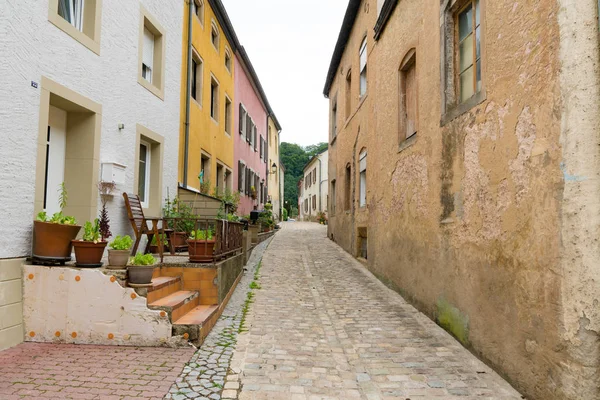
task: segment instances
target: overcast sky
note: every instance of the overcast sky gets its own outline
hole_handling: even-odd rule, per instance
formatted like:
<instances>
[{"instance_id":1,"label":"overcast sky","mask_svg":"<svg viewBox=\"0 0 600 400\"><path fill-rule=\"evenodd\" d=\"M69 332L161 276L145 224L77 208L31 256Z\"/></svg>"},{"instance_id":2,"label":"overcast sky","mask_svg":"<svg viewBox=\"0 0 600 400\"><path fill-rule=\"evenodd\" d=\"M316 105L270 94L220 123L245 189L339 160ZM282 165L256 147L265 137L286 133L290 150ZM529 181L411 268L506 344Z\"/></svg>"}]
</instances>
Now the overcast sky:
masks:
<instances>
[{"instance_id":1,"label":"overcast sky","mask_svg":"<svg viewBox=\"0 0 600 400\"><path fill-rule=\"evenodd\" d=\"M228 13L241 43L245 48L255 68L272 107L283 129L280 141L295 143L304 146L328 141L328 102L322 93L329 64L347 5L347 0L307 0L300 2L285 0L222 0Z\"/></svg>"}]
</instances>

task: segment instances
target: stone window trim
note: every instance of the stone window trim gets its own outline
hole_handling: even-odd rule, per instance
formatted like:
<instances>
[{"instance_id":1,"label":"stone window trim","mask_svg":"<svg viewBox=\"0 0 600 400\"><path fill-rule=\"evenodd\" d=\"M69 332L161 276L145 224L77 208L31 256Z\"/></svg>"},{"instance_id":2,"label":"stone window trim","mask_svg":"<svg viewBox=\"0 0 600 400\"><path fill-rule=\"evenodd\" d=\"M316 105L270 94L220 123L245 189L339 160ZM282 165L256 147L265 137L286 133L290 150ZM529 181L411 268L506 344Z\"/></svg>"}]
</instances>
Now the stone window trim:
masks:
<instances>
[{"instance_id":1,"label":"stone window trim","mask_svg":"<svg viewBox=\"0 0 600 400\"><path fill-rule=\"evenodd\" d=\"M365 34L361 42L359 49L359 99L363 99L367 95L368 85L368 75L367 77L368 69L368 46L367 35Z\"/></svg>"},{"instance_id":2,"label":"stone window trim","mask_svg":"<svg viewBox=\"0 0 600 400\"><path fill-rule=\"evenodd\" d=\"M225 97L223 114L224 116L224 133L229 137L231 137L233 129L234 120L233 119L233 102L230 96L225 92L224 97Z\"/></svg>"},{"instance_id":3,"label":"stone window trim","mask_svg":"<svg viewBox=\"0 0 600 400\"><path fill-rule=\"evenodd\" d=\"M166 45L166 31L156 19L140 4L140 19L138 51L138 83L159 98L164 101L164 89L165 77L164 77L166 53L165 49ZM155 37L152 76L152 83L143 78L142 73L142 68L144 41L144 28L148 29Z\"/></svg>"},{"instance_id":4,"label":"stone window trim","mask_svg":"<svg viewBox=\"0 0 600 400\"><path fill-rule=\"evenodd\" d=\"M458 99L457 68L458 51L457 40L458 35L457 30L457 21L458 13L470 0L441 0L440 16L441 58L440 62L441 80L441 107L442 113L439 126L443 126L482 103L487 99L486 87L485 60L485 31L486 25L485 12L486 0L480 0L481 26L481 36L482 88L466 101L460 103Z\"/></svg>"},{"instance_id":5,"label":"stone window trim","mask_svg":"<svg viewBox=\"0 0 600 400\"><path fill-rule=\"evenodd\" d=\"M67 127L67 136L71 134L70 129L74 129L72 137L80 138L85 135L85 140L73 140L71 143L67 142L67 155L71 155L66 159L64 181L71 198L65 214L76 216L77 221L93 220L97 215L97 207L98 195L97 182L99 182L102 105L42 75L39 115L38 140L35 177L34 216L44 208L44 199L46 172L46 147L49 119L50 107L54 106L62 109L77 119L77 123Z\"/></svg>"},{"instance_id":6,"label":"stone window trim","mask_svg":"<svg viewBox=\"0 0 600 400\"><path fill-rule=\"evenodd\" d=\"M218 54L220 51L219 47L220 45L220 31L214 19L212 20L211 21L211 43L213 47L217 52Z\"/></svg>"},{"instance_id":7,"label":"stone window trim","mask_svg":"<svg viewBox=\"0 0 600 400\"><path fill-rule=\"evenodd\" d=\"M220 84L218 80L215 75L211 73L211 98L210 111L211 119L214 124L219 125L220 113Z\"/></svg>"},{"instance_id":8,"label":"stone window trim","mask_svg":"<svg viewBox=\"0 0 600 400\"><path fill-rule=\"evenodd\" d=\"M151 146L150 151L151 155L150 162L149 198L147 206L144 210L149 215L159 215L161 206L162 192L164 148L164 137L153 131L138 123L136 126L135 164L137 165L139 158L140 143L144 142ZM134 188L138 188L139 178L139 171L136 166L134 173Z\"/></svg>"},{"instance_id":9,"label":"stone window trim","mask_svg":"<svg viewBox=\"0 0 600 400\"><path fill-rule=\"evenodd\" d=\"M204 61L196 49L192 45L192 58L198 65L200 71L196 71L196 97L195 99L190 91L191 98L196 105L202 109L203 105L204 71Z\"/></svg>"},{"instance_id":10,"label":"stone window trim","mask_svg":"<svg viewBox=\"0 0 600 400\"><path fill-rule=\"evenodd\" d=\"M193 0L194 3L193 6L195 13L196 18L203 29L204 27L204 17L205 13L204 0Z\"/></svg>"},{"instance_id":11,"label":"stone window trim","mask_svg":"<svg viewBox=\"0 0 600 400\"><path fill-rule=\"evenodd\" d=\"M418 78L415 76L414 83L415 87L414 89L416 97L415 102L415 122L415 132L408 136L407 135L407 106L406 102L407 84L407 72L414 68L414 73L417 74L416 66L417 64L417 51L415 47L412 47L405 55L400 63L398 76L399 80L398 85L400 91L398 98L399 103L398 112L398 125L399 151L403 150L406 146L406 142L410 141L411 144L415 142L418 131Z\"/></svg>"},{"instance_id":12,"label":"stone window trim","mask_svg":"<svg viewBox=\"0 0 600 400\"><path fill-rule=\"evenodd\" d=\"M228 46L226 44L225 49L225 56L224 61L226 69L229 73L230 74L232 74L232 64L233 66L232 59L232 53Z\"/></svg>"},{"instance_id":13,"label":"stone window trim","mask_svg":"<svg viewBox=\"0 0 600 400\"><path fill-rule=\"evenodd\" d=\"M83 27L82 32L58 14L59 4L59 0L49 0L49 6L48 21L63 31L77 41L98 55L100 55L101 20L102 0L86 0L83 12Z\"/></svg>"}]
</instances>

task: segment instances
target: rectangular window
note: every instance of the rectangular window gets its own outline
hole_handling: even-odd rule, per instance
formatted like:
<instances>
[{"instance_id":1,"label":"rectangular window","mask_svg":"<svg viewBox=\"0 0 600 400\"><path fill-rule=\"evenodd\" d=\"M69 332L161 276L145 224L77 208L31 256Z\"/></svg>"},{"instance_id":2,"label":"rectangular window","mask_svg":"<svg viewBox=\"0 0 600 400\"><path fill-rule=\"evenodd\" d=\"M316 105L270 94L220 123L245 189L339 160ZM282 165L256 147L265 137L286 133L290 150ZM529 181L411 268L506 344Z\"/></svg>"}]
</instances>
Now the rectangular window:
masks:
<instances>
[{"instance_id":1,"label":"rectangular window","mask_svg":"<svg viewBox=\"0 0 600 400\"><path fill-rule=\"evenodd\" d=\"M139 48L139 59L138 82L147 89L161 99L164 99L164 61L165 49L164 30L156 20L140 5L141 14Z\"/></svg>"},{"instance_id":2,"label":"rectangular window","mask_svg":"<svg viewBox=\"0 0 600 400\"><path fill-rule=\"evenodd\" d=\"M331 185L331 197L330 209L332 214L336 213L335 212L336 204L336 180L332 180Z\"/></svg>"},{"instance_id":3,"label":"rectangular window","mask_svg":"<svg viewBox=\"0 0 600 400\"><path fill-rule=\"evenodd\" d=\"M313 171L313 184L316 184L317 180L316 177L317 179L317 174L316 167Z\"/></svg>"},{"instance_id":4,"label":"rectangular window","mask_svg":"<svg viewBox=\"0 0 600 400\"><path fill-rule=\"evenodd\" d=\"M203 0L194 0L192 4L192 10L193 14L197 17L199 21L202 26L204 25L204 5Z\"/></svg>"},{"instance_id":5,"label":"rectangular window","mask_svg":"<svg viewBox=\"0 0 600 400\"><path fill-rule=\"evenodd\" d=\"M351 101L352 95L351 97L352 81L351 72L350 70L347 74L346 78L345 99L345 104L346 118L347 120L350 116L351 110Z\"/></svg>"},{"instance_id":6,"label":"rectangular window","mask_svg":"<svg viewBox=\"0 0 600 400\"><path fill-rule=\"evenodd\" d=\"M150 182L151 148L149 144L141 141L139 149L138 179L138 195L143 207L147 209L148 205Z\"/></svg>"},{"instance_id":7,"label":"rectangular window","mask_svg":"<svg viewBox=\"0 0 600 400\"><path fill-rule=\"evenodd\" d=\"M246 125L247 115L246 111L241 103L240 102L239 109L239 132L245 140Z\"/></svg>"},{"instance_id":8,"label":"rectangular window","mask_svg":"<svg viewBox=\"0 0 600 400\"><path fill-rule=\"evenodd\" d=\"M49 11L48 20L57 27L98 55L100 54L100 44L101 0L48 0Z\"/></svg>"},{"instance_id":9,"label":"rectangular window","mask_svg":"<svg viewBox=\"0 0 600 400\"><path fill-rule=\"evenodd\" d=\"M316 195L313 195L312 200L312 206L313 210L316 210L316 206L317 204L316 199Z\"/></svg>"},{"instance_id":10,"label":"rectangular window","mask_svg":"<svg viewBox=\"0 0 600 400\"><path fill-rule=\"evenodd\" d=\"M142 72L142 77L152 84L152 73L154 62L154 52L155 36L148 28L144 27L143 51Z\"/></svg>"},{"instance_id":11,"label":"rectangular window","mask_svg":"<svg viewBox=\"0 0 600 400\"><path fill-rule=\"evenodd\" d=\"M245 166L242 161L238 161L238 189L240 193L244 193L245 184L244 180L245 176Z\"/></svg>"},{"instance_id":12,"label":"rectangular window","mask_svg":"<svg viewBox=\"0 0 600 400\"><path fill-rule=\"evenodd\" d=\"M213 120L218 121L219 115L219 85L215 79L211 77L211 116Z\"/></svg>"},{"instance_id":13,"label":"rectangular window","mask_svg":"<svg viewBox=\"0 0 600 400\"><path fill-rule=\"evenodd\" d=\"M191 97L195 100L200 104L202 104L203 70L203 63L199 56L194 52L192 60L191 83Z\"/></svg>"},{"instance_id":14,"label":"rectangular window","mask_svg":"<svg viewBox=\"0 0 600 400\"><path fill-rule=\"evenodd\" d=\"M349 164L346 168L345 175L345 186L344 190L345 190L344 202L345 206L345 210L348 211L351 209L351 168Z\"/></svg>"},{"instance_id":15,"label":"rectangular window","mask_svg":"<svg viewBox=\"0 0 600 400\"><path fill-rule=\"evenodd\" d=\"M228 50L226 50L225 55L225 65L228 71L231 72L231 56Z\"/></svg>"},{"instance_id":16,"label":"rectangular window","mask_svg":"<svg viewBox=\"0 0 600 400\"><path fill-rule=\"evenodd\" d=\"M225 131L227 134L231 134L231 126L232 114L231 110L232 106L231 100L226 96L225 97Z\"/></svg>"},{"instance_id":17,"label":"rectangular window","mask_svg":"<svg viewBox=\"0 0 600 400\"><path fill-rule=\"evenodd\" d=\"M365 38L362 43L360 49L359 53L360 73L360 95L361 99L366 93L367 89L367 39Z\"/></svg>"},{"instance_id":18,"label":"rectangular window","mask_svg":"<svg viewBox=\"0 0 600 400\"><path fill-rule=\"evenodd\" d=\"M481 48L480 44L481 36L480 0L470 0L458 14L458 66L459 98L461 103L464 102L481 90Z\"/></svg>"},{"instance_id":19,"label":"rectangular window","mask_svg":"<svg viewBox=\"0 0 600 400\"><path fill-rule=\"evenodd\" d=\"M416 67L416 54L413 49L405 58L406 60L401 67L400 74L400 85L401 89L400 102L400 140L401 142L417 133L418 129L418 111L417 90Z\"/></svg>"},{"instance_id":20,"label":"rectangular window","mask_svg":"<svg viewBox=\"0 0 600 400\"><path fill-rule=\"evenodd\" d=\"M260 153L259 151L260 159L262 160L264 156L264 145L262 135L260 138Z\"/></svg>"},{"instance_id":21,"label":"rectangular window","mask_svg":"<svg viewBox=\"0 0 600 400\"><path fill-rule=\"evenodd\" d=\"M337 134L337 100L334 100L332 109L331 114L331 138L335 138Z\"/></svg>"},{"instance_id":22,"label":"rectangular window","mask_svg":"<svg viewBox=\"0 0 600 400\"><path fill-rule=\"evenodd\" d=\"M253 130L252 125L253 125L251 117L250 117L248 113L246 116L246 140L249 144L251 141L251 139Z\"/></svg>"},{"instance_id":23,"label":"rectangular window","mask_svg":"<svg viewBox=\"0 0 600 400\"><path fill-rule=\"evenodd\" d=\"M83 31L83 20L85 0L59 0L58 7L58 14L77 29L81 32Z\"/></svg>"},{"instance_id":24,"label":"rectangular window","mask_svg":"<svg viewBox=\"0 0 600 400\"><path fill-rule=\"evenodd\" d=\"M360 154L359 168L360 174L360 207L365 207L367 198L366 192L367 188L367 176L366 172L367 168L367 152L365 151Z\"/></svg>"},{"instance_id":25,"label":"rectangular window","mask_svg":"<svg viewBox=\"0 0 600 400\"><path fill-rule=\"evenodd\" d=\"M255 152L259 151L258 150L257 138L258 138L257 128L258 127L254 126L253 135L253 147Z\"/></svg>"}]
</instances>

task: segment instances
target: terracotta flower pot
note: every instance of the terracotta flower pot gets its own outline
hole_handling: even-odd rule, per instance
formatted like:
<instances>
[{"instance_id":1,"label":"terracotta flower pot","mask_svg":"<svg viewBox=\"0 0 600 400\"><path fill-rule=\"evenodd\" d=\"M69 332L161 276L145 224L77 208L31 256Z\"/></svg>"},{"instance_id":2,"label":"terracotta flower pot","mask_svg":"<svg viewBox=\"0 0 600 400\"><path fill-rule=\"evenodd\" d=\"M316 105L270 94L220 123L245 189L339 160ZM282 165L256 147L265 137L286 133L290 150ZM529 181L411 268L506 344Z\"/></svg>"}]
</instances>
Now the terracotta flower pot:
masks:
<instances>
[{"instance_id":1,"label":"terracotta flower pot","mask_svg":"<svg viewBox=\"0 0 600 400\"><path fill-rule=\"evenodd\" d=\"M149 266L127 266L128 274L128 283L132 285L150 285L152 282L152 278L155 266L154 264Z\"/></svg>"},{"instance_id":2,"label":"terracotta flower pot","mask_svg":"<svg viewBox=\"0 0 600 400\"><path fill-rule=\"evenodd\" d=\"M56 261L64 263L71 260L72 241L77 235L81 227L78 225L67 225L50 223L38 221L34 221L34 225L32 247L32 255L34 259Z\"/></svg>"},{"instance_id":3,"label":"terracotta flower pot","mask_svg":"<svg viewBox=\"0 0 600 400\"><path fill-rule=\"evenodd\" d=\"M188 234L184 232L173 232L169 238L171 242L174 247L178 247L185 246L187 237L188 237Z\"/></svg>"},{"instance_id":4,"label":"terracotta flower pot","mask_svg":"<svg viewBox=\"0 0 600 400\"><path fill-rule=\"evenodd\" d=\"M214 252L215 240L201 240L187 239L188 246L189 260L192 262L212 262L214 259Z\"/></svg>"},{"instance_id":5,"label":"terracotta flower pot","mask_svg":"<svg viewBox=\"0 0 600 400\"><path fill-rule=\"evenodd\" d=\"M108 262L107 269L124 269L128 262L130 254L130 250L120 250L108 249Z\"/></svg>"},{"instance_id":6,"label":"terracotta flower pot","mask_svg":"<svg viewBox=\"0 0 600 400\"><path fill-rule=\"evenodd\" d=\"M96 243L87 241L73 240L72 243L74 247L76 259L76 265L80 267L102 267L102 262L101 262L104 250L108 243L106 241L102 242L102 241Z\"/></svg>"}]
</instances>

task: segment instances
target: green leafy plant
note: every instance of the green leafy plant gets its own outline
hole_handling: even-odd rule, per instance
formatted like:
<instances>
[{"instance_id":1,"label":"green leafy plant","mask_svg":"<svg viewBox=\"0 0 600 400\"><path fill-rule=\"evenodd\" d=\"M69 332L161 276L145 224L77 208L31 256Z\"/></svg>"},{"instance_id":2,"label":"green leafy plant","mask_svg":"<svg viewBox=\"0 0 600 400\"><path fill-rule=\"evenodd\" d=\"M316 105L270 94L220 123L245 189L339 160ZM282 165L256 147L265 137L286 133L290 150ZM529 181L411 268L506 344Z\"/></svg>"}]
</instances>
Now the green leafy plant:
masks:
<instances>
[{"instance_id":1,"label":"green leafy plant","mask_svg":"<svg viewBox=\"0 0 600 400\"><path fill-rule=\"evenodd\" d=\"M190 239L195 240L212 240L214 236L213 237L213 232L210 230L197 230L191 232Z\"/></svg>"},{"instance_id":2,"label":"green leafy plant","mask_svg":"<svg viewBox=\"0 0 600 400\"><path fill-rule=\"evenodd\" d=\"M164 234L160 234L160 238L163 245L167 244L168 243L168 239L166 234L162 233ZM153 246L157 246L158 244L157 236L155 235L154 235L151 241L151 245Z\"/></svg>"},{"instance_id":3,"label":"green leafy plant","mask_svg":"<svg viewBox=\"0 0 600 400\"><path fill-rule=\"evenodd\" d=\"M156 260L152 255L153 254L147 254L137 253L135 256L130 258L129 265L136 266L149 266L155 264Z\"/></svg>"},{"instance_id":4,"label":"green leafy plant","mask_svg":"<svg viewBox=\"0 0 600 400\"><path fill-rule=\"evenodd\" d=\"M321 224L322 224L326 225L328 220L326 215L324 212L320 212L318 213L317 214L317 221Z\"/></svg>"},{"instance_id":5,"label":"green leafy plant","mask_svg":"<svg viewBox=\"0 0 600 400\"><path fill-rule=\"evenodd\" d=\"M288 212L286 208L283 208L282 213L282 217L283 221L288 221Z\"/></svg>"},{"instance_id":6,"label":"green leafy plant","mask_svg":"<svg viewBox=\"0 0 600 400\"><path fill-rule=\"evenodd\" d=\"M61 211L55 213L49 218L46 211L42 211L38 213L36 217L36 221L67 225L76 225L76 221L74 217L70 216L65 216L62 211L67 205L67 192L65 187L64 182L60 185L59 192L60 190L59 199L59 204Z\"/></svg>"},{"instance_id":7,"label":"green leafy plant","mask_svg":"<svg viewBox=\"0 0 600 400\"><path fill-rule=\"evenodd\" d=\"M210 193L210 189L211 185L210 184L210 180L207 179L200 183L200 189L199 187L200 193L207 195Z\"/></svg>"},{"instance_id":8,"label":"green leafy plant","mask_svg":"<svg viewBox=\"0 0 600 400\"><path fill-rule=\"evenodd\" d=\"M110 248L116 250L128 250L132 247L133 242L132 238L128 235L122 236L117 235L115 238L109 245Z\"/></svg>"},{"instance_id":9,"label":"green leafy plant","mask_svg":"<svg viewBox=\"0 0 600 400\"><path fill-rule=\"evenodd\" d=\"M82 240L88 242L92 242L97 243L100 241L101 237L100 231L99 220L95 219L93 225L91 221L86 221L84 228L84 232Z\"/></svg>"},{"instance_id":10,"label":"green leafy plant","mask_svg":"<svg viewBox=\"0 0 600 400\"><path fill-rule=\"evenodd\" d=\"M176 198L172 201L167 196L163 210L163 215L166 220L166 228L173 229L177 232L184 232L189 234L194 229L196 216L193 213L192 207Z\"/></svg>"}]
</instances>

